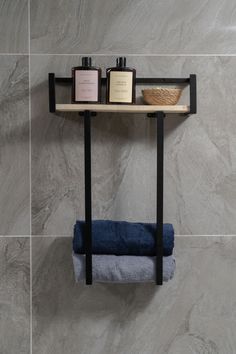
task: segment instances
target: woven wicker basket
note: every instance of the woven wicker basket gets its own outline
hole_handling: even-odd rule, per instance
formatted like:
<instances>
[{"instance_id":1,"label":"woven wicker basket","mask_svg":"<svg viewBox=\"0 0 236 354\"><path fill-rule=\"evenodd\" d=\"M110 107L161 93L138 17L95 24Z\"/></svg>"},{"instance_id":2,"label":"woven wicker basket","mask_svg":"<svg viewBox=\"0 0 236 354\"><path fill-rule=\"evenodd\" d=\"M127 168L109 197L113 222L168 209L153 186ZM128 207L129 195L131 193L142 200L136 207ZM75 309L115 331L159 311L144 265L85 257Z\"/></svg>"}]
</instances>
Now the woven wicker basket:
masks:
<instances>
[{"instance_id":1,"label":"woven wicker basket","mask_svg":"<svg viewBox=\"0 0 236 354\"><path fill-rule=\"evenodd\" d=\"M142 90L143 98L146 104L153 105L173 105L177 104L182 92L182 89L178 88L166 88L161 87L157 88L147 89Z\"/></svg>"}]
</instances>

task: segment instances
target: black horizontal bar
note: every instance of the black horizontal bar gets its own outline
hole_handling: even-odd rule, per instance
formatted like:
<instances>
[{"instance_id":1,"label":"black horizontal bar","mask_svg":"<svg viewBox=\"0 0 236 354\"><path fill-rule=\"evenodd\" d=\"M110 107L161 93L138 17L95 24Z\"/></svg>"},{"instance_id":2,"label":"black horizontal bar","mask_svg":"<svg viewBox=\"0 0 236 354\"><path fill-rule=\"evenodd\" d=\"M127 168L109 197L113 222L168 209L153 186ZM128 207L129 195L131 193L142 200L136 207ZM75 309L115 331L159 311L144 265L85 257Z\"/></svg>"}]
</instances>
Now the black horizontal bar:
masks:
<instances>
[{"instance_id":1,"label":"black horizontal bar","mask_svg":"<svg viewBox=\"0 0 236 354\"><path fill-rule=\"evenodd\" d=\"M187 84L191 81L190 80L189 78L136 78L136 84ZM72 84L72 78L70 77L56 77L55 80L56 83L67 84ZM102 78L102 85L106 85L107 78Z\"/></svg>"},{"instance_id":2,"label":"black horizontal bar","mask_svg":"<svg viewBox=\"0 0 236 354\"><path fill-rule=\"evenodd\" d=\"M56 77L55 80L56 83L72 83L72 78L70 77Z\"/></svg>"},{"instance_id":3,"label":"black horizontal bar","mask_svg":"<svg viewBox=\"0 0 236 354\"><path fill-rule=\"evenodd\" d=\"M149 83L154 84L158 83L169 84L185 84L189 83L190 78L137 78L136 80L136 84L144 84Z\"/></svg>"}]
</instances>

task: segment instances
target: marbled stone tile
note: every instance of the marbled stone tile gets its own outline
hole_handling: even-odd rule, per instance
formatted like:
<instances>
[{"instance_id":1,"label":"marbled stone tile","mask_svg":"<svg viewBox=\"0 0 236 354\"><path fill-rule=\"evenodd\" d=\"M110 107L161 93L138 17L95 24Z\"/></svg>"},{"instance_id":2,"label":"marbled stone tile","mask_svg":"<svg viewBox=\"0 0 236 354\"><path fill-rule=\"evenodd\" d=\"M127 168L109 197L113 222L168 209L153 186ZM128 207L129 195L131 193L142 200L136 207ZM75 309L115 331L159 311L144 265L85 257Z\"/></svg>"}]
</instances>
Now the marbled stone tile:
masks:
<instances>
[{"instance_id":1,"label":"marbled stone tile","mask_svg":"<svg viewBox=\"0 0 236 354\"><path fill-rule=\"evenodd\" d=\"M1 237L0 240L0 331L1 335L0 346L0 353L5 354L14 354L12 353L26 354L30 354L30 293L30 272L29 265L30 259L29 238Z\"/></svg>"},{"instance_id":2,"label":"marbled stone tile","mask_svg":"<svg viewBox=\"0 0 236 354\"><path fill-rule=\"evenodd\" d=\"M29 183L29 105L28 56L5 56L0 56L0 113L1 117L0 126L0 132L1 136L0 143L0 235L29 235L30 231L30 199L29 192L30 188Z\"/></svg>"},{"instance_id":3,"label":"marbled stone tile","mask_svg":"<svg viewBox=\"0 0 236 354\"><path fill-rule=\"evenodd\" d=\"M236 88L235 57L128 57L128 65L136 67L138 76L183 77L196 72L198 79L198 114L187 118L174 116L165 118L165 170L164 221L173 223L177 234L218 234L235 234L236 204L236 122L234 114L236 110L235 94ZM70 75L71 67L81 61L78 56L34 56L31 61L32 95L32 181L33 233L37 235L71 235L75 218L84 218L83 119L76 114L48 114L47 74L54 71L57 76ZM156 154L155 121L140 115L101 114L92 119L92 152L93 218L136 221L155 221L156 175ZM70 88L58 88L57 99L59 103L70 102ZM95 58L96 64L104 68L113 65L115 59L99 56ZM181 102L188 103L188 93L186 88Z\"/></svg>"},{"instance_id":4,"label":"marbled stone tile","mask_svg":"<svg viewBox=\"0 0 236 354\"><path fill-rule=\"evenodd\" d=\"M201 0L197 1L173 0L158 1L154 0L127 0L81 0L61 1L59 6L57 0L31 0L31 47L33 53L98 53L107 54L122 53L175 54L210 53L217 54L236 53L236 36L235 32L236 20L236 6L234 0L217 0L213 1Z\"/></svg>"},{"instance_id":5,"label":"marbled stone tile","mask_svg":"<svg viewBox=\"0 0 236 354\"><path fill-rule=\"evenodd\" d=\"M15 1L7 0L1 0L0 3L0 53L28 53L28 0L13 0Z\"/></svg>"},{"instance_id":6,"label":"marbled stone tile","mask_svg":"<svg viewBox=\"0 0 236 354\"><path fill-rule=\"evenodd\" d=\"M38 354L54 353L107 354L165 354L214 353L227 354L236 353L235 327L236 323L235 299L236 287L234 280L236 276L236 237L183 237L179 236L176 241L175 254L177 266L176 273L173 279L159 288L152 284L122 284L96 284L92 286L79 285L74 283L71 255L71 238L33 238L33 353Z\"/></svg>"}]
</instances>

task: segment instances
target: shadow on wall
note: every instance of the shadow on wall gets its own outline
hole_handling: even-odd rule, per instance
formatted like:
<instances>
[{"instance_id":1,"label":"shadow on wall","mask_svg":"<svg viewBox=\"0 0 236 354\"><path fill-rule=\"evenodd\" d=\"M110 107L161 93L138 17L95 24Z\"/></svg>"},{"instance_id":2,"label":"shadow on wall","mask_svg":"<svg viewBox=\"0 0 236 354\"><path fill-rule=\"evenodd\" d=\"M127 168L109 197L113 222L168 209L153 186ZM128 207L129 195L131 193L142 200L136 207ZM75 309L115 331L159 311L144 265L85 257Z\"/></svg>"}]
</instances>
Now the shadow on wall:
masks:
<instances>
[{"instance_id":1,"label":"shadow on wall","mask_svg":"<svg viewBox=\"0 0 236 354\"><path fill-rule=\"evenodd\" d=\"M159 291L158 287L152 284L95 284L91 286L87 286L83 284L76 284L74 278L71 253L72 253L72 239L66 238L54 238L49 247L47 247L44 255L39 253L40 243L49 242L44 239L33 239L33 259L38 258L38 266L35 266L33 261L33 306L35 326L49 326L55 316L60 316L60 320L67 319L78 321L84 317L88 320L96 320L101 316L110 316L111 314L115 321L119 321L122 316L132 315L132 310L136 313L143 310L148 306L155 294ZM142 290L142 296L137 297L136 290ZM40 321L36 321L40 318Z\"/></svg>"}]
</instances>

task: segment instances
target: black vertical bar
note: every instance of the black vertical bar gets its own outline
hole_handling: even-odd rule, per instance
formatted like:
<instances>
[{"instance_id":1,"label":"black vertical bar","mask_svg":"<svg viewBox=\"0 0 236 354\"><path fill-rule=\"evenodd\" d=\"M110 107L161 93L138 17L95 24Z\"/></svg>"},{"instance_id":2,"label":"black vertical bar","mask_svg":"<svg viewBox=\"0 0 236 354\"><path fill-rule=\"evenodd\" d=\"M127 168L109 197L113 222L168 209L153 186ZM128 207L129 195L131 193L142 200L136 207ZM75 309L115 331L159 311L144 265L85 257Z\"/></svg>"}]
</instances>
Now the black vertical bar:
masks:
<instances>
[{"instance_id":1,"label":"black vertical bar","mask_svg":"<svg viewBox=\"0 0 236 354\"><path fill-rule=\"evenodd\" d=\"M48 76L49 94L49 112L54 113L56 109L55 89L55 74L53 73L49 73Z\"/></svg>"},{"instance_id":2,"label":"black vertical bar","mask_svg":"<svg viewBox=\"0 0 236 354\"><path fill-rule=\"evenodd\" d=\"M92 284L92 217L91 204L92 206L91 197L91 112L87 110L84 113L84 151L85 185L85 243L86 265L86 284L88 285Z\"/></svg>"},{"instance_id":3,"label":"black vertical bar","mask_svg":"<svg viewBox=\"0 0 236 354\"><path fill-rule=\"evenodd\" d=\"M190 100L190 114L194 114L197 113L197 98L196 75L191 73L189 82Z\"/></svg>"},{"instance_id":4,"label":"black vertical bar","mask_svg":"<svg viewBox=\"0 0 236 354\"><path fill-rule=\"evenodd\" d=\"M156 112L157 128L157 194L156 217L157 229L156 234L156 285L162 285L163 281L163 171L164 149L164 112L160 111Z\"/></svg>"}]
</instances>

